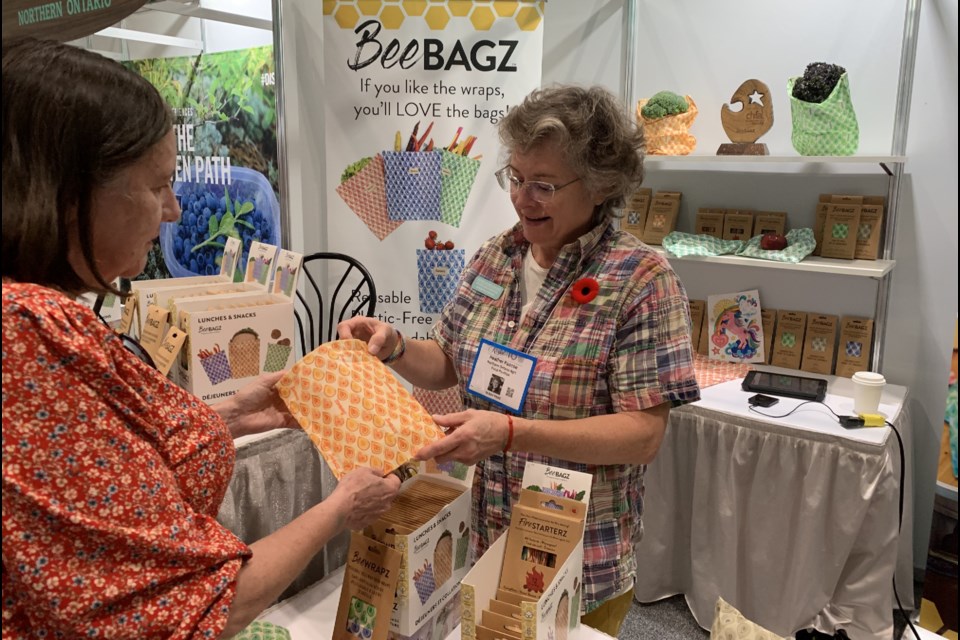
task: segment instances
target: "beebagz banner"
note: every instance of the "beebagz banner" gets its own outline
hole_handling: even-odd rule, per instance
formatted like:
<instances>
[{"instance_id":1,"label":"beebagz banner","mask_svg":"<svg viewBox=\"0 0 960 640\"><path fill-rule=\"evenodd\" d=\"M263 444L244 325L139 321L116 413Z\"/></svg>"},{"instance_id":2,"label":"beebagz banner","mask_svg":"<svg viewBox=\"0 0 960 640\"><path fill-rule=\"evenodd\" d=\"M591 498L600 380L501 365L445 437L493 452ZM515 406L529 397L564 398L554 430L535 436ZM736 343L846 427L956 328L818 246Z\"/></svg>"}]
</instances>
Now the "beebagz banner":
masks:
<instances>
[{"instance_id":1,"label":"beebagz banner","mask_svg":"<svg viewBox=\"0 0 960 640\"><path fill-rule=\"evenodd\" d=\"M354 255L371 271L377 290L376 315L413 338L427 337L438 314L453 295L466 262L485 240L518 221L508 196L497 184L493 173L504 164L495 125L509 109L541 84L544 2L363 2L324 2L324 62L326 97L327 238L330 249Z\"/></svg>"},{"instance_id":2,"label":"beebagz banner","mask_svg":"<svg viewBox=\"0 0 960 640\"><path fill-rule=\"evenodd\" d=\"M245 264L251 243L257 241L279 247L281 238L278 175L275 80L273 46L266 46L218 53L202 53L196 56L134 60L123 63L152 82L173 110L178 153L174 189L181 206L180 222L162 224L159 244L151 254L142 279L218 274L226 239L234 236L242 241L241 264Z\"/></svg>"}]
</instances>

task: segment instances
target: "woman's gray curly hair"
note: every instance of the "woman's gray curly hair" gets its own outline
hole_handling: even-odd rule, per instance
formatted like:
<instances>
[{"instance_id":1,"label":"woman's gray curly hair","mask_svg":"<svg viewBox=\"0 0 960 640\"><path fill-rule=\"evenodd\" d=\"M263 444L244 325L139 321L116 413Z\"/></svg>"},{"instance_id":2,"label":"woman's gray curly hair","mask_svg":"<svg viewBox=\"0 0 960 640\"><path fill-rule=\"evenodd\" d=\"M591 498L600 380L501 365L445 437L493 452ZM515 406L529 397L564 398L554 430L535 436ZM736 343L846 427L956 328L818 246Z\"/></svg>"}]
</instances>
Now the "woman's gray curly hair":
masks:
<instances>
[{"instance_id":1,"label":"woman's gray curly hair","mask_svg":"<svg viewBox=\"0 0 960 640\"><path fill-rule=\"evenodd\" d=\"M518 105L509 111L499 124L499 136L508 159L515 151L525 153L547 142L555 143L562 151L569 166L582 181L589 192L604 200L595 210L595 224L617 216L631 194L639 188L644 176L643 161L645 146L643 130L629 115L618 98L604 88L596 86L587 88L570 85L555 85L533 91Z\"/></svg>"}]
</instances>

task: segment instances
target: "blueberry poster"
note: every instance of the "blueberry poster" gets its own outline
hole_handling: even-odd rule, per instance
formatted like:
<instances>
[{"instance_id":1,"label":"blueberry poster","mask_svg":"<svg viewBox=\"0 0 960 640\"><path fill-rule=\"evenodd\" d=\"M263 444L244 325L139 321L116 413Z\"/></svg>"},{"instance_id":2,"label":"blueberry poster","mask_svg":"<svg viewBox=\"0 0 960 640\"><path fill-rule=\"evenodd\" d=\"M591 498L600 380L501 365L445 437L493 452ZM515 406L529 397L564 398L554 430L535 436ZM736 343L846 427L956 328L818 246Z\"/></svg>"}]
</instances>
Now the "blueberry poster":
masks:
<instances>
[{"instance_id":1,"label":"blueberry poster","mask_svg":"<svg viewBox=\"0 0 960 640\"><path fill-rule=\"evenodd\" d=\"M347 252L360 260L372 274L377 290L375 315L413 337L428 337L437 315L454 294L465 265L484 241L517 222L508 194L499 187L493 173L505 163L498 141L497 124L507 110L540 85L545 3L525 1L376 2L344 0L324 3L322 67L327 88L323 117L325 124L326 243L331 250Z\"/></svg>"},{"instance_id":2,"label":"blueberry poster","mask_svg":"<svg viewBox=\"0 0 960 640\"><path fill-rule=\"evenodd\" d=\"M245 264L251 242L255 240L280 246L280 219L276 125L276 103L273 46L217 53L202 53L196 56L137 60L125 63L149 80L173 109L178 153L174 189L181 206L181 221L162 224L159 242L151 253L143 279L218 274L225 242L230 236L241 239L243 253L240 264Z\"/></svg>"}]
</instances>

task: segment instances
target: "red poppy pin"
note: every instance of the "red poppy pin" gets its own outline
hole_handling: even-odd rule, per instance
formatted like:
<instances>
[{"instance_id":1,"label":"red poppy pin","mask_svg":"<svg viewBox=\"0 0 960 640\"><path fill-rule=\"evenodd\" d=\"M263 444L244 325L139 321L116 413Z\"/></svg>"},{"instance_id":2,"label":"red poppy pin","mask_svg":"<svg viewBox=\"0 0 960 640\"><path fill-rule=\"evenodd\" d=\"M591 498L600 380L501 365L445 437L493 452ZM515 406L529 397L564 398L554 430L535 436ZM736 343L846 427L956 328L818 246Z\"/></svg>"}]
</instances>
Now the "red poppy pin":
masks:
<instances>
[{"instance_id":1,"label":"red poppy pin","mask_svg":"<svg viewBox=\"0 0 960 640\"><path fill-rule=\"evenodd\" d=\"M571 293L572 298L579 304L584 304L590 302L598 295L599 289L599 283L594 279L587 276L576 281L573 285Z\"/></svg>"}]
</instances>

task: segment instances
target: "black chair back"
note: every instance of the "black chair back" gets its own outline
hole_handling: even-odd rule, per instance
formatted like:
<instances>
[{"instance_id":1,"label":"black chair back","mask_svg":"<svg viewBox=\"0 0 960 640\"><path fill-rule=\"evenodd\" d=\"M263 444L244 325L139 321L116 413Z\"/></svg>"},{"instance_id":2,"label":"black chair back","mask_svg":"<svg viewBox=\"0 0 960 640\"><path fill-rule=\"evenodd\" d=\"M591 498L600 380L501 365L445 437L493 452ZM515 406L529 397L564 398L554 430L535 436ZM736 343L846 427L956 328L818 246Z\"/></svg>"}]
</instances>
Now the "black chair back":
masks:
<instances>
[{"instance_id":1,"label":"black chair back","mask_svg":"<svg viewBox=\"0 0 960 640\"><path fill-rule=\"evenodd\" d=\"M339 322L357 315L374 316L376 301L376 288L369 271L356 259L348 255L331 252L319 252L304 256L301 280L303 286L297 291L295 311L301 346L305 355L322 344L337 339L336 328Z\"/></svg>"}]
</instances>

